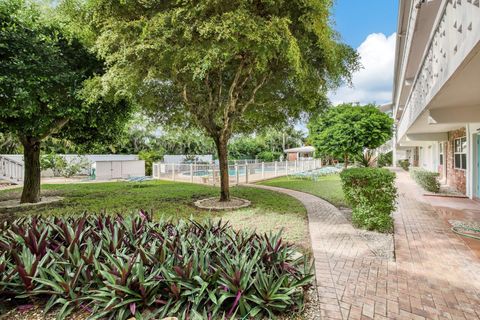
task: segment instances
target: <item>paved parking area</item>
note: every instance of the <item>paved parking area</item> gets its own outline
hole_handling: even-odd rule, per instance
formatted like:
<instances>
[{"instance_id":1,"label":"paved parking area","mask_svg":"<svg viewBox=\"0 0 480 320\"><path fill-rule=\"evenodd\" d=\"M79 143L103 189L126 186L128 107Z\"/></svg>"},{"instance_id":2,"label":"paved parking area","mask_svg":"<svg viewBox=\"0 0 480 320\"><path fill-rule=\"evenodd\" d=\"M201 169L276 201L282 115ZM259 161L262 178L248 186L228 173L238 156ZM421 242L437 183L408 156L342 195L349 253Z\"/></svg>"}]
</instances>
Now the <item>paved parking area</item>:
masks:
<instances>
[{"instance_id":1,"label":"paved parking area","mask_svg":"<svg viewBox=\"0 0 480 320\"><path fill-rule=\"evenodd\" d=\"M256 186L288 194L300 200L308 209L309 228L315 261L317 284L322 319L480 319L480 259L465 242L451 231L448 225L431 203L422 200L422 192L404 171L397 170L397 185L399 193L398 208L394 214L395 222L395 261L388 261L375 256L338 209L324 200L312 195L296 191L272 187Z\"/></svg>"}]
</instances>

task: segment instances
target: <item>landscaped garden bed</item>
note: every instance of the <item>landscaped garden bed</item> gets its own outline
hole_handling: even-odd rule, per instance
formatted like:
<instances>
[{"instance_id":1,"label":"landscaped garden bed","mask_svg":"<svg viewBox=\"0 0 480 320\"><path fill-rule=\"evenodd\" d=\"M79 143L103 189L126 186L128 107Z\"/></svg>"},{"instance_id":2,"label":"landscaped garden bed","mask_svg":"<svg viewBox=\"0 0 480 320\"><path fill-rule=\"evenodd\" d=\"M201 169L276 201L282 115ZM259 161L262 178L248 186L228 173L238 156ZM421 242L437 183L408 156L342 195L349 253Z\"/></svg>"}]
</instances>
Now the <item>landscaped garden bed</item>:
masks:
<instances>
[{"instance_id":1,"label":"landscaped garden bed","mask_svg":"<svg viewBox=\"0 0 480 320\"><path fill-rule=\"evenodd\" d=\"M226 223L218 222L199 223L192 221L180 221L176 223L153 221L149 214L141 211L138 215L116 216L88 216L73 218L24 218L2 223L0 241L0 294L4 301L19 305L40 304L61 318L76 312L87 313L94 318L126 319L131 317L160 318L167 316L195 319L211 319L234 316L260 318L264 316L271 318L284 312L301 312L304 304L304 290L308 289L313 277L309 260L292 245L285 242L279 234L258 234L251 232L237 231Z\"/></svg>"}]
</instances>

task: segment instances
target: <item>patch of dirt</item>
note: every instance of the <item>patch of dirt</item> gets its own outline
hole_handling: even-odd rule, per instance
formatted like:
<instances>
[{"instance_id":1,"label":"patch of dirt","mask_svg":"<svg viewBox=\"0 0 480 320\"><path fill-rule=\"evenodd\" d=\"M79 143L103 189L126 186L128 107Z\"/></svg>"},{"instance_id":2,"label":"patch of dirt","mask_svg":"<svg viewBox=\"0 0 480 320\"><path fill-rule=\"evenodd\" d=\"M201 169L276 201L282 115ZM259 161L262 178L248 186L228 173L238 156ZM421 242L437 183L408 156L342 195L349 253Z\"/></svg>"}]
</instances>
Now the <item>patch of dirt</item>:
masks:
<instances>
[{"instance_id":1,"label":"patch of dirt","mask_svg":"<svg viewBox=\"0 0 480 320\"><path fill-rule=\"evenodd\" d=\"M20 189L8 192L2 193L0 193L0 202L11 200L18 200L20 199L22 190ZM41 197L48 197L59 196L63 195L64 192L63 192L59 190L44 190L46 191L41 191ZM20 186L14 186L17 188ZM0 190L2 189L0 186Z\"/></svg>"},{"instance_id":2,"label":"patch of dirt","mask_svg":"<svg viewBox=\"0 0 480 320\"><path fill-rule=\"evenodd\" d=\"M21 306L18 306L3 315L0 315L0 320L56 320L56 310L46 313L44 311L43 306L37 305L25 305ZM90 314L81 311L77 312L66 318L72 320L83 320L88 319Z\"/></svg>"},{"instance_id":3,"label":"patch of dirt","mask_svg":"<svg viewBox=\"0 0 480 320\"><path fill-rule=\"evenodd\" d=\"M216 197L199 200L193 203L195 206L201 209L212 210L231 210L243 208L250 206L252 203L248 200L235 197L231 197L229 201L221 201Z\"/></svg>"},{"instance_id":4,"label":"patch of dirt","mask_svg":"<svg viewBox=\"0 0 480 320\"><path fill-rule=\"evenodd\" d=\"M381 233L374 231L365 230L354 227L359 237L364 240L374 255L380 258L391 261L395 261L394 250L394 239L393 234L387 233ZM347 220L351 223L352 221L352 209L340 207L339 209Z\"/></svg>"},{"instance_id":5,"label":"patch of dirt","mask_svg":"<svg viewBox=\"0 0 480 320\"><path fill-rule=\"evenodd\" d=\"M6 200L0 201L0 222L6 220L12 219L15 215L19 214L23 211L41 208L48 206L52 206L60 205L65 198L57 196L52 196L48 197L42 196L41 201L37 203L28 203L20 204L19 198L12 200Z\"/></svg>"}]
</instances>

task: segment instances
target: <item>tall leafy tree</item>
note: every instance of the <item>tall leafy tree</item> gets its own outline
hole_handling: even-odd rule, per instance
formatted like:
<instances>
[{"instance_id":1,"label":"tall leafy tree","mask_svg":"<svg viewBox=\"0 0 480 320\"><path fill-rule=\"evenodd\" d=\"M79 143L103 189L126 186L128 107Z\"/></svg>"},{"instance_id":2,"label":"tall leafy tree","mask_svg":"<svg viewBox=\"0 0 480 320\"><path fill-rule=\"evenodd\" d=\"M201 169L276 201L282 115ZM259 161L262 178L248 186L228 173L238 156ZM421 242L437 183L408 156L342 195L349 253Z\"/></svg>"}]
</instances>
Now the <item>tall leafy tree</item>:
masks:
<instances>
[{"instance_id":1,"label":"tall leafy tree","mask_svg":"<svg viewBox=\"0 0 480 320\"><path fill-rule=\"evenodd\" d=\"M345 167L348 166L349 159L360 154L366 149L374 149L380 146L392 137L392 133L393 119L386 114L382 112L374 105L366 105L362 106L350 104L343 104L329 109L321 115L311 119L308 125L309 131L309 140L321 155L343 158Z\"/></svg>"},{"instance_id":2,"label":"tall leafy tree","mask_svg":"<svg viewBox=\"0 0 480 320\"><path fill-rule=\"evenodd\" d=\"M221 189L221 201L229 200L229 189L227 147L229 140L235 132L248 132L267 125L284 124L304 114L313 112L325 105L327 90L350 78L351 72L358 68L355 50L339 42L329 20L332 0L209 0L205 1L151 0L65 0L63 6L77 22L79 27L92 42L100 55L106 60L109 68L103 79L108 89L115 88L118 94L141 100L141 104L159 113L165 122L183 125L192 123L204 129L215 143L220 165Z\"/></svg>"},{"instance_id":3,"label":"tall leafy tree","mask_svg":"<svg viewBox=\"0 0 480 320\"><path fill-rule=\"evenodd\" d=\"M102 73L103 63L95 58L75 37L67 37L55 22L46 18L35 4L21 0L4 0L0 5L0 130L14 134L19 138L24 150L24 183L21 202L38 202L40 191L40 151L42 141L49 136L68 138L77 142L86 144L98 139L113 139L122 126L131 108L122 101L108 103L99 96L94 99L90 94L88 102L80 97L80 93L84 86L84 81Z\"/></svg>"}]
</instances>

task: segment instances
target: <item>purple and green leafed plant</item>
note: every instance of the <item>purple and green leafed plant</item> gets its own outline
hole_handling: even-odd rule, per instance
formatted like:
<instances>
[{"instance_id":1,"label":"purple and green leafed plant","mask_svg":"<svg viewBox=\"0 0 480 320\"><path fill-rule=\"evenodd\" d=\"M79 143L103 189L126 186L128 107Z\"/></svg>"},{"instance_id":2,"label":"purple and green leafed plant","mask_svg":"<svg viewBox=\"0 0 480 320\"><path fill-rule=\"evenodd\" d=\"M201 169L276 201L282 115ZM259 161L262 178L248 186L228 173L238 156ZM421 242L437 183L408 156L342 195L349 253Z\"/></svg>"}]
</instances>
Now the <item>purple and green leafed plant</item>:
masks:
<instances>
[{"instance_id":1,"label":"purple and green leafed plant","mask_svg":"<svg viewBox=\"0 0 480 320\"><path fill-rule=\"evenodd\" d=\"M300 255L294 246L283 242L280 234L261 235L254 233L234 230L230 225L220 222L208 222L182 221L175 223L153 221L148 213L143 212L134 216L99 216L87 215L80 218L21 218L11 222L4 222L0 229L0 297L19 300L19 304L28 303L28 299L45 299L46 312L56 307L57 318L62 319L76 311L91 312L91 319L148 319L175 316L181 319L242 319L271 318L286 312L300 312L304 305L304 292L310 286L313 277L311 264L306 256Z\"/></svg>"}]
</instances>

